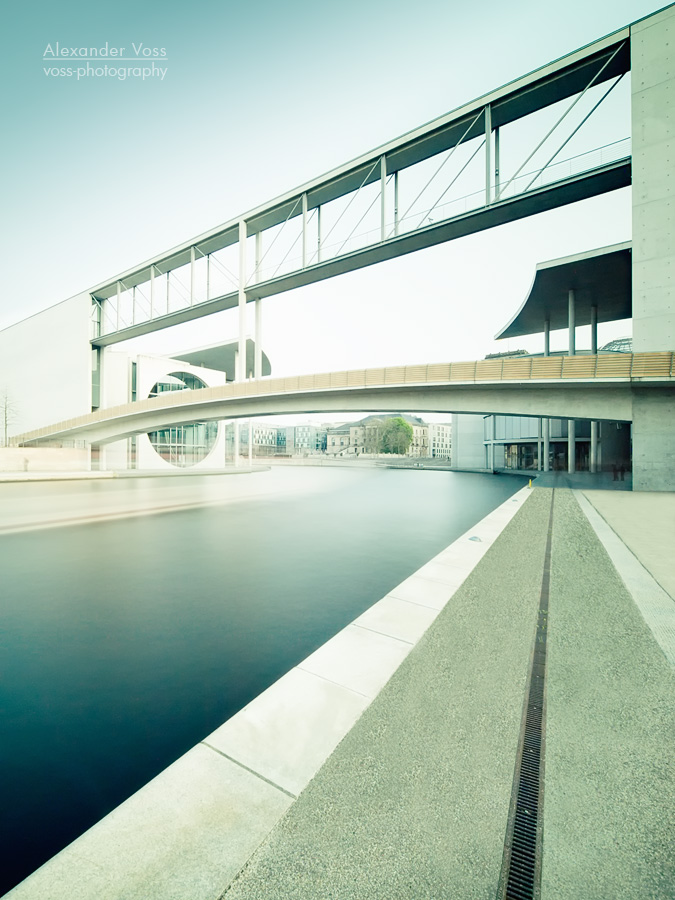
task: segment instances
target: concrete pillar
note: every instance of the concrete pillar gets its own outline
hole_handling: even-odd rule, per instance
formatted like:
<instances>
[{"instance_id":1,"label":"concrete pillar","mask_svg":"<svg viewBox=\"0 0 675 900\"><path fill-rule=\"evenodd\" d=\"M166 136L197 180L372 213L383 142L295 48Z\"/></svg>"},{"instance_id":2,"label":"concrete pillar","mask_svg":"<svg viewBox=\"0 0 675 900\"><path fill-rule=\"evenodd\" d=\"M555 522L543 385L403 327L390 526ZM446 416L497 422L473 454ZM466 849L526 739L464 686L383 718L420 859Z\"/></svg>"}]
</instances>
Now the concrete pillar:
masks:
<instances>
[{"instance_id":1,"label":"concrete pillar","mask_svg":"<svg viewBox=\"0 0 675 900\"><path fill-rule=\"evenodd\" d=\"M590 426L590 448L589 471L595 474L598 470L598 462L597 458L598 454L598 421L591 421Z\"/></svg>"},{"instance_id":2,"label":"concrete pillar","mask_svg":"<svg viewBox=\"0 0 675 900\"><path fill-rule=\"evenodd\" d=\"M260 298L255 301L255 351L254 378L259 380L262 376L262 348L261 344L262 338L262 302Z\"/></svg>"},{"instance_id":3,"label":"concrete pillar","mask_svg":"<svg viewBox=\"0 0 675 900\"><path fill-rule=\"evenodd\" d=\"M575 474L575 449L576 439L575 430L575 420L568 420L568 474Z\"/></svg>"},{"instance_id":4,"label":"concrete pillar","mask_svg":"<svg viewBox=\"0 0 675 900\"><path fill-rule=\"evenodd\" d=\"M489 206L491 202L491 190L492 168L491 152L492 138L492 129L491 106L487 104L484 111L485 133L485 205Z\"/></svg>"},{"instance_id":5,"label":"concrete pillar","mask_svg":"<svg viewBox=\"0 0 675 900\"><path fill-rule=\"evenodd\" d=\"M495 200L499 200L500 184L500 131L498 125L494 130L494 184L495 182L494 194Z\"/></svg>"},{"instance_id":6,"label":"concrete pillar","mask_svg":"<svg viewBox=\"0 0 675 900\"><path fill-rule=\"evenodd\" d=\"M591 354L596 355L598 346L597 341L597 329L598 319L597 321L598 313L597 306L594 304L591 308Z\"/></svg>"},{"instance_id":7,"label":"concrete pillar","mask_svg":"<svg viewBox=\"0 0 675 900\"><path fill-rule=\"evenodd\" d=\"M633 389L633 426L632 437L633 457L632 466L634 491L675 491L675 388L668 387L660 389L637 388Z\"/></svg>"},{"instance_id":8,"label":"concrete pillar","mask_svg":"<svg viewBox=\"0 0 675 900\"><path fill-rule=\"evenodd\" d=\"M239 332L238 337L238 365L235 376L236 381L246 381L246 296L245 292L246 270L246 242L247 230L245 221L241 220L239 224L239 276L238 299Z\"/></svg>"},{"instance_id":9,"label":"concrete pillar","mask_svg":"<svg viewBox=\"0 0 675 900\"><path fill-rule=\"evenodd\" d=\"M308 249L307 236L308 210L308 203L307 194L305 191L302 195L302 268L305 268L307 264L307 253Z\"/></svg>"},{"instance_id":10,"label":"concrete pillar","mask_svg":"<svg viewBox=\"0 0 675 900\"><path fill-rule=\"evenodd\" d=\"M569 343L569 355L571 356L575 355L575 339L576 331L575 308L575 290L568 290L568 321Z\"/></svg>"},{"instance_id":11,"label":"concrete pillar","mask_svg":"<svg viewBox=\"0 0 675 900\"><path fill-rule=\"evenodd\" d=\"M543 427L543 471L548 473L549 469L550 433L550 420L546 419L542 421ZM546 357L550 356L550 319L546 318L544 325L544 354Z\"/></svg>"},{"instance_id":12,"label":"concrete pillar","mask_svg":"<svg viewBox=\"0 0 675 900\"><path fill-rule=\"evenodd\" d=\"M538 420L537 447L537 470L540 471L542 470L542 437L543 421L540 417Z\"/></svg>"},{"instance_id":13,"label":"concrete pillar","mask_svg":"<svg viewBox=\"0 0 675 900\"><path fill-rule=\"evenodd\" d=\"M387 167L386 164L386 156L382 154L380 161L380 211L381 227L380 232L382 241L386 240L387 209L386 196Z\"/></svg>"},{"instance_id":14,"label":"concrete pillar","mask_svg":"<svg viewBox=\"0 0 675 900\"><path fill-rule=\"evenodd\" d=\"M598 445L598 421L591 421L590 426L590 448L589 471L595 474L598 470L598 461L597 457ZM598 312L596 305L591 305L591 354L596 355L598 347L597 336Z\"/></svg>"},{"instance_id":15,"label":"concrete pillar","mask_svg":"<svg viewBox=\"0 0 675 900\"><path fill-rule=\"evenodd\" d=\"M672 175L675 156L675 95L673 75L673 34L675 30L675 5L664 9L631 25L632 249L632 311L634 352L671 351L675 346L675 307L673 303L673 272L675 268L675 180ZM655 467L663 469L662 461L654 460Z\"/></svg>"}]
</instances>

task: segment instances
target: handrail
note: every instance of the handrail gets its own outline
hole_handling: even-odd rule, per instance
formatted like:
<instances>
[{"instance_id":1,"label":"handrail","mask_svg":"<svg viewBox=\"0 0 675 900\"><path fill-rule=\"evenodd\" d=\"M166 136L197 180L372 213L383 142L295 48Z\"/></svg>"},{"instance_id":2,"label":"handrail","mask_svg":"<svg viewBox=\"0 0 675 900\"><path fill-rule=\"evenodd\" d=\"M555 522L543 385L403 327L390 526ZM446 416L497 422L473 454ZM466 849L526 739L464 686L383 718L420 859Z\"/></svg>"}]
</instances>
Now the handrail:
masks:
<instances>
[{"instance_id":1,"label":"handrail","mask_svg":"<svg viewBox=\"0 0 675 900\"><path fill-rule=\"evenodd\" d=\"M524 356L461 362L427 364L353 370L276 378L265 378L193 390L168 392L158 396L100 410L11 437L13 442L23 443L123 417L149 411L258 396L316 391L386 388L404 385L485 385L499 383L569 381L596 382L675 381L675 352L666 351L639 353L615 353L569 356Z\"/></svg>"}]
</instances>

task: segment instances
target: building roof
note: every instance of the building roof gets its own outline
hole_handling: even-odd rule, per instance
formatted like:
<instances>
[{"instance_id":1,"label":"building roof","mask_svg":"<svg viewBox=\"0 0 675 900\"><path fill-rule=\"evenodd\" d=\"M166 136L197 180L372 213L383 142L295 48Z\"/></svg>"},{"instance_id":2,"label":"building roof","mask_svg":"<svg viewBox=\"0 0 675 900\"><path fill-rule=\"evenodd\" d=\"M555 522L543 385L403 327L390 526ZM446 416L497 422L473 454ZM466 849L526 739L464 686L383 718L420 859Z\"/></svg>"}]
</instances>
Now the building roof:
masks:
<instances>
[{"instance_id":1,"label":"building roof","mask_svg":"<svg viewBox=\"0 0 675 900\"><path fill-rule=\"evenodd\" d=\"M228 381L233 381L235 377L235 354L238 348L238 342L234 341L227 343L213 344L183 353L172 353L171 358L183 361L194 366L202 366L213 370L225 372ZM246 343L246 373L253 372L254 366L255 342L247 338ZM271 363L263 351L262 356L262 376L271 375Z\"/></svg>"},{"instance_id":2,"label":"building roof","mask_svg":"<svg viewBox=\"0 0 675 900\"><path fill-rule=\"evenodd\" d=\"M578 326L591 324L591 307L596 306L598 323L630 318L632 313L631 242L626 242L538 264L529 294L514 317L494 338L509 338L544 332L547 319L551 330L568 328L568 292L575 290L575 321Z\"/></svg>"}]
</instances>

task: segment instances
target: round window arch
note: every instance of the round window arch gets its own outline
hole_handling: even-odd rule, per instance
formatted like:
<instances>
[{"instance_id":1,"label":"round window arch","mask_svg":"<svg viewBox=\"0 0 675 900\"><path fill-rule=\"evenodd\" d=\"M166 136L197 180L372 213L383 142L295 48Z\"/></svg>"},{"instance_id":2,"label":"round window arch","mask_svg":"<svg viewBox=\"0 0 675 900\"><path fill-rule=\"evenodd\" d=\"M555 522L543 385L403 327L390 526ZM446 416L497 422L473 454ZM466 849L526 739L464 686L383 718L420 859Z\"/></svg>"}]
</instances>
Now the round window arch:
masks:
<instances>
[{"instance_id":1,"label":"round window arch","mask_svg":"<svg viewBox=\"0 0 675 900\"><path fill-rule=\"evenodd\" d=\"M171 427L148 433L148 437L153 448L162 459L176 467L190 467L206 459L215 446L218 434L218 422L196 422L185 425ZM184 372L172 372L158 380L153 386L148 396L155 397L167 392L186 390L197 390L207 387L206 383L196 375Z\"/></svg>"}]
</instances>

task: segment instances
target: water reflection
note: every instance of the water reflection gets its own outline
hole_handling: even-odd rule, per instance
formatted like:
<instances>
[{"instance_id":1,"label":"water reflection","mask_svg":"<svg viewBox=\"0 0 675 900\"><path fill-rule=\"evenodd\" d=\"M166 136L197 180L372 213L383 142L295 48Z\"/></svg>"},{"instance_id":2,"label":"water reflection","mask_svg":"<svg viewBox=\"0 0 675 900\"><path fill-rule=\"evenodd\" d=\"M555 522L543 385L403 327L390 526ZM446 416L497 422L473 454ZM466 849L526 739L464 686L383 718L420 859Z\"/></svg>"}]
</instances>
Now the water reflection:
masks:
<instances>
[{"instance_id":1,"label":"water reflection","mask_svg":"<svg viewBox=\"0 0 675 900\"><path fill-rule=\"evenodd\" d=\"M291 469L238 477L208 477L14 486L11 498L3 491L3 521L40 514L47 502L54 518L94 511L128 510L219 500L218 506L0 536L1 629L0 633L2 745L0 763L1 826L5 860L0 889L3 893L182 754L521 486L522 479L436 472L371 469Z\"/></svg>"}]
</instances>

